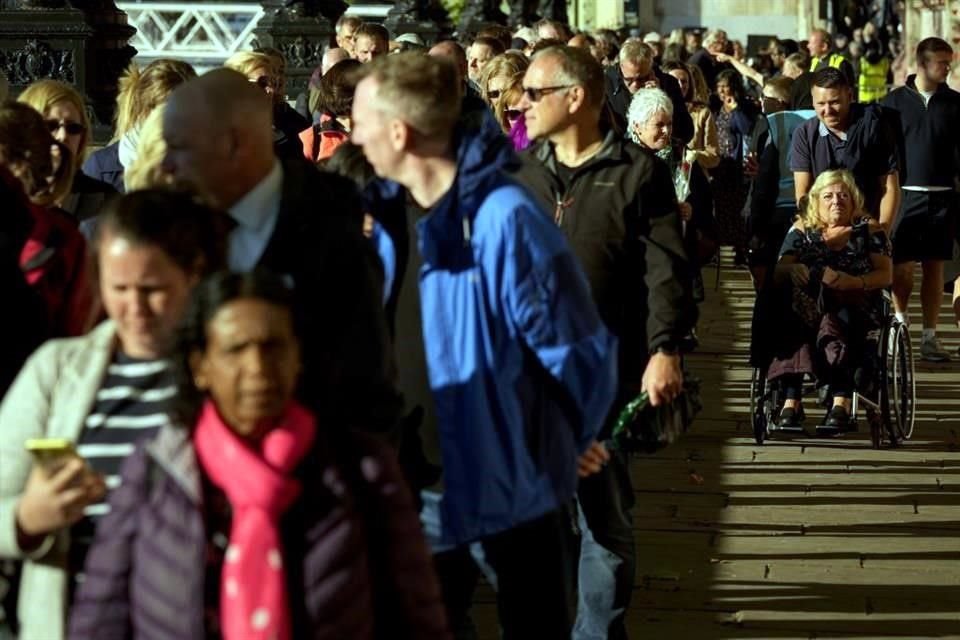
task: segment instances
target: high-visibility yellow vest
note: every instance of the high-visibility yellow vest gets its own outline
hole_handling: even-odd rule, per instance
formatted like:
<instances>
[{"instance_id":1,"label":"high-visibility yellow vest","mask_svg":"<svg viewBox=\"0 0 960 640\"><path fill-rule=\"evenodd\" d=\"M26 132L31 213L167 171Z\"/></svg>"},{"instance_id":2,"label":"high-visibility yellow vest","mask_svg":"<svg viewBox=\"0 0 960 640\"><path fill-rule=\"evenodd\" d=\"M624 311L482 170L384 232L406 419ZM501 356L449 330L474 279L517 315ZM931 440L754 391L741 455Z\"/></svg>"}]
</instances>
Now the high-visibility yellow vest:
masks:
<instances>
[{"instance_id":1,"label":"high-visibility yellow vest","mask_svg":"<svg viewBox=\"0 0 960 640\"><path fill-rule=\"evenodd\" d=\"M875 64L870 64L865 58L861 58L858 83L858 100L862 103L868 103L880 101L888 92L887 80L891 64L890 58L884 57Z\"/></svg>"},{"instance_id":2,"label":"high-visibility yellow vest","mask_svg":"<svg viewBox=\"0 0 960 640\"><path fill-rule=\"evenodd\" d=\"M843 55L836 53L829 55L828 62L828 66L839 70L841 65L845 59ZM810 72L816 71L822 60L822 58L816 57L811 58Z\"/></svg>"}]
</instances>

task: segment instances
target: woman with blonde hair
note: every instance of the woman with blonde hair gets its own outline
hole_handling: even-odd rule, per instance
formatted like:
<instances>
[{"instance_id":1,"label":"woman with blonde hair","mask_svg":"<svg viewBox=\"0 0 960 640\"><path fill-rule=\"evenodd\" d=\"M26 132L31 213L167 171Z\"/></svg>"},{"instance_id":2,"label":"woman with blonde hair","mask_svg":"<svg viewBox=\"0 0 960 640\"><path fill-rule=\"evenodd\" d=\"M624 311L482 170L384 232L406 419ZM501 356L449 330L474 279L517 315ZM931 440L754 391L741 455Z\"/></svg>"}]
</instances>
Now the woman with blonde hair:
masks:
<instances>
[{"instance_id":1,"label":"woman with blonde hair","mask_svg":"<svg viewBox=\"0 0 960 640\"><path fill-rule=\"evenodd\" d=\"M513 81L517 74L523 75L529 65L529 61L526 57L515 52L508 51L492 58L486 63L481 71L479 84L482 99L492 108L496 108L496 103L502 93Z\"/></svg>"},{"instance_id":2,"label":"woman with blonde hair","mask_svg":"<svg viewBox=\"0 0 960 640\"><path fill-rule=\"evenodd\" d=\"M108 146L92 154L83 165L83 172L112 185L120 192L124 192L123 174L136 158L141 129L145 120L156 107L164 102L177 87L197 76L192 66L183 61L168 59L158 59L141 68L132 63L119 81L114 136Z\"/></svg>"},{"instance_id":3,"label":"woman with blonde hair","mask_svg":"<svg viewBox=\"0 0 960 640\"><path fill-rule=\"evenodd\" d=\"M224 62L224 67L236 71L261 88L268 97L273 107L274 148L279 157L292 157L302 155L303 149L299 137L300 133L311 128L311 123L298 114L286 104L284 97L280 93L283 82L282 77L283 71L282 58L262 52L252 51L242 51L234 54Z\"/></svg>"},{"instance_id":4,"label":"woman with blonde hair","mask_svg":"<svg viewBox=\"0 0 960 640\"><path fill-rule=\"evenodd\" d=\"M856 368L862 365L873 351L867 346L867 336L883 325L881 290L891 285L893 270L890 244L882 227L863 211L863 195L847 170L821 172L811 189L806 206L784 240L774 275L775 289L781 293L774 299L776 336L772 341L773 357L767 373L768 380L779 380L785 400L777 428L791 431L800 429L803 418L801 399L803 375L816 373L818 384L827 386L832 399L832 407L824 424L817 431L829 435L846 431L850 425L850 411ZM840 248L826 239L844 230L849 231L849 240Z\"/></svg>"},{"instance_id":5,"label":"woman with blonde hair","mask_svg":"<svg viewBox=\"0 0 960 640\"><path fill-rule=\"evenodd\" d=\"M68 193L56 202L59 207L80 221L97 215L111 195L117 192L111 185L87 175L80 170L91 135L91 127L84 99L75 88L65 83L49 79L43 79L30 84L18 97L18 101L31 107L42 115L55 140L69 149L72 162L73 177Z\"/></svg>"}]
</instances>

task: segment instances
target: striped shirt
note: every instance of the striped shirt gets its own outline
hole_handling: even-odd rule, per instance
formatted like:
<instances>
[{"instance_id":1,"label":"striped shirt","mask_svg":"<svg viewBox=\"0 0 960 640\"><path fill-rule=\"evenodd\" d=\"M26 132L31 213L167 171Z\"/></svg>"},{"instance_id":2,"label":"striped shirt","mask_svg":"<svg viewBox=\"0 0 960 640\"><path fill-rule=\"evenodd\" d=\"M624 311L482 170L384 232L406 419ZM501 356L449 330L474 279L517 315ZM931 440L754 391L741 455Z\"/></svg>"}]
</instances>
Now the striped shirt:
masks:
<instances>
[{"instance_id":1,"label":"striped shirt","mask_svg":"<svg viewBox=\"0 0 960 640\"><path fill-rule=\"evenodd\" d=\"M134 359L118 351L108 368L77 443L77 451L93 470L103 475L109 492L120 485L120 471L125 460L133 452L140 441L154 436L160 427L167 424L169 404L177 392L169 361ZM110 510L106 497L102 502L89 505L84 512L84 517L72 527L71 568L75 576L82 570L87 550L92 542L97 521Z\"/></svg>"}]
</instances>

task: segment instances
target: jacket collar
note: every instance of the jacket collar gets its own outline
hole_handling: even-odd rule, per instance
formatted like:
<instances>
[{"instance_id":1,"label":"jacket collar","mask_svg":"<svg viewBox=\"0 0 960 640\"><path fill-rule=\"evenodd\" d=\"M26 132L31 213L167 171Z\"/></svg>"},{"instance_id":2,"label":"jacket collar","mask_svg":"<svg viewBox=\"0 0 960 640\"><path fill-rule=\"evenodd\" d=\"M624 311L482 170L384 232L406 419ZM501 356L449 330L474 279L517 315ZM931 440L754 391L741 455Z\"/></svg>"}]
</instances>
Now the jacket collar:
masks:
<instances>
[{"instance_id":1,"label":"jacket collar","mask_svg":"<svg viewBox=\"0 0 960 640\"><path fill-rule=\"evenodd\" d=\"M85 352L84 357L72 359L66 371L72 377L79 379L95 374L99 376L103 375L116 348L118 343L115 324L110 320L104 320L86 335Z\"/></svg>"},{"instance_id":2,"label":"jacket collar","mask_svg":"<svg viewBox=\"0 0 960 640\"><path fill-rule=\"evenodd\" d=\"M916 74L910 74L907 78L904 86L915 93L920 95L920 91L916 88ZM938 85L933 95L944 93L949 90L947 83L943 83Z\"/></svg>"},{"instance_id":3,"label":"jacket collar","mask_svg":"<svg viewBox=\"0 0 960 640\"><path fill-rule=\"evenodd\" d=\"M200 471L192 441L190 431L182 426L166 425L159 431L157 435L146 447L148 454L183 490L192 501L199 505L202 501L202 488Z\"/></svg>"},{"instance_id":4,"label":"jacket collar","mask_svg":"<svg viewBox=\"0 0 960 640\"><path fill-rule=\"evenodd\" d=\"M600 149L597 153L581 165L574 169L577 173L596 164L613 159L618 160L626 157L625 145L630 143L623 140L611 129L606 134ZM557 162L554 144L544 140L533 152L538 162L542 163L553 175L557 175Z\"/></svg>"}]
</instances>

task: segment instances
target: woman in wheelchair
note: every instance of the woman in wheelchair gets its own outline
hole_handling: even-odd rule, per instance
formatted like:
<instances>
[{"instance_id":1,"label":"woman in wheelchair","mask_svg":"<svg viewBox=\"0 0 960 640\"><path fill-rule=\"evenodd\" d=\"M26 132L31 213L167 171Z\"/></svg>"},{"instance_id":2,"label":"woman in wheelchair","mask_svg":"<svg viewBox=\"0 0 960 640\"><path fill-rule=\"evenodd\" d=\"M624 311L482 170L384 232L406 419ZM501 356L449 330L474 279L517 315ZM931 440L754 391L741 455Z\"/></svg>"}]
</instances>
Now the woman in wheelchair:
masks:
<instances>
[{"instance_id":1,"label":"woman in wheelchair","mask_svg":"<svg viewBox=\"0 0 960 640\"><path fill-rule=\"evenodd\" d=\"M891 285L893 272L890 244L878 222L863 211L863 196L848 171L827 171L819 175L810 191L806 205L784 239L774 276L773 318L778 322L770 327L772 360L767 373L768 381L778 380L785 400L776 429L800 430L804 416L801 400L804 374L815 374L819 385L826 385L826 397L832 396L832 405L825 422L818 430L827 433L839 433L851 429L851 407L856 369L867 361L873 350L866 348L869 334L883 325L882 290Z\"/></svg>"}]
</instances>

